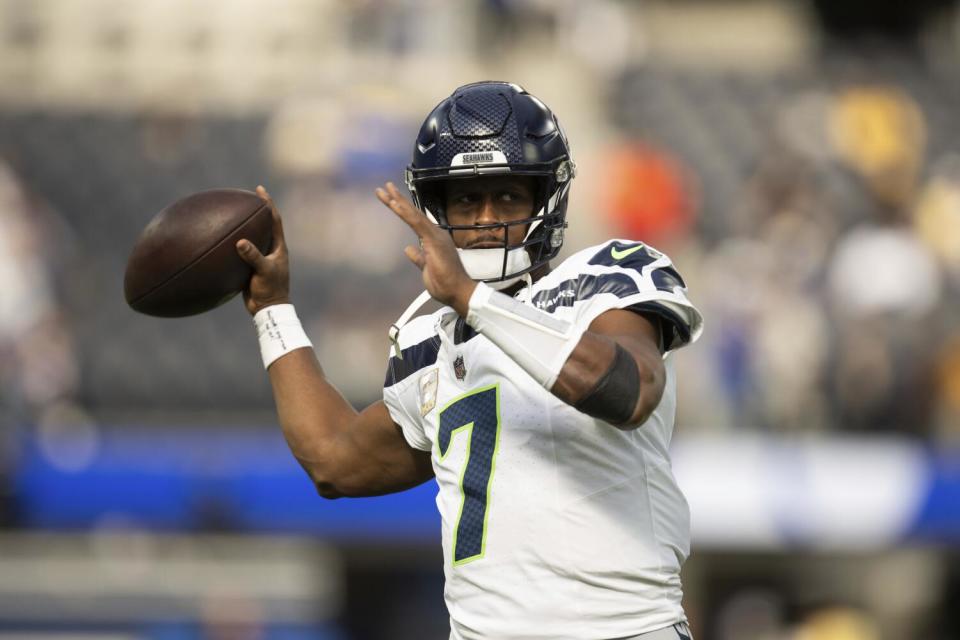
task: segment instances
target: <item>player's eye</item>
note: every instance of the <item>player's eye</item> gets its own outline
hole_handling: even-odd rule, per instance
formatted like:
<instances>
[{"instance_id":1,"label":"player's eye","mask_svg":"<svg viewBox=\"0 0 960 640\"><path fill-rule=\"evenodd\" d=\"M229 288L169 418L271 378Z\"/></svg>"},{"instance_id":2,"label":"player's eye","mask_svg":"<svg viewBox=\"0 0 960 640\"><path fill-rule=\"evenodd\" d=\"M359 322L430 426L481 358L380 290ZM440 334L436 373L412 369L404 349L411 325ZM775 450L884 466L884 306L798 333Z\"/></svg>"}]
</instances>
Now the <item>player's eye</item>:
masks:
<instances>
[{"instance_id":1,"label":"player's eye","mask_svg":"<svg viewBox=\"0 0 960 640\"><path fill-rule=\"evenodd\" d=\"M474 204L480 200L480 195L473 193L464 193L455 196L453 200L457 203L466 205L470 204Z\"/></svg>"}]
</instances>

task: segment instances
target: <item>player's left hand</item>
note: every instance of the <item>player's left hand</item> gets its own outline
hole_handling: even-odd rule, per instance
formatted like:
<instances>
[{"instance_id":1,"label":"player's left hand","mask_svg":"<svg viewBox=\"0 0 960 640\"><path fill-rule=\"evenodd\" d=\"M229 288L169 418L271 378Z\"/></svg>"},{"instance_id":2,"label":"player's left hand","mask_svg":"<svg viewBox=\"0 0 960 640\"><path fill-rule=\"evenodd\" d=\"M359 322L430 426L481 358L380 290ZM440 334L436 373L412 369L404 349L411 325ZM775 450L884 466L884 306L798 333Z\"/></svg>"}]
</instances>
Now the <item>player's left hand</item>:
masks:
<instances>
[{"instance_id":1,"label":"player's left hand","mask_svg":"<svg viewBox=\"0 0 960 640\"><path fill-rule=\"evenodd\" d=\"M442 303L453 307L462 317L466 317L469 300L476 286L464 268L451 235L433 223L404 196L399 191L392 182L387 182L384 187L375 189L379 200L409 226L417 235L420 241L420 247L410 246L405 247L405 253L410 260L421 269L425 287L432 297Z\"/></svg>"}]
</instances>

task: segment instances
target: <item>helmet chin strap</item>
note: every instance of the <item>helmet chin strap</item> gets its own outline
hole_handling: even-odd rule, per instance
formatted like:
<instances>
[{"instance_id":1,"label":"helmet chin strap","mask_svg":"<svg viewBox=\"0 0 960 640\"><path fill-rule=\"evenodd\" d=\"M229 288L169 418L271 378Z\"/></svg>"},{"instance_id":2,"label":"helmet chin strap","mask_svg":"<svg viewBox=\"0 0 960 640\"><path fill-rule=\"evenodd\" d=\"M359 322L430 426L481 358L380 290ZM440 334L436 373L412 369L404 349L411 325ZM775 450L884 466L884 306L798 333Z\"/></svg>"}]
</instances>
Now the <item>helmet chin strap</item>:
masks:
<instances>
[{"instance_id":1,"label":"helmet chin strap","mask_svg":"<svg viewBox=\"0 0 960 640\"><path fill-rule=\"evenodd\" d=\"M515 273L528 269L531 265L529 253L522 247L506 250L506 268L504 272L504 248L458 249L461 260L469 276L474 280L495 280L487 283L491 288L499 290L505 289L520 280L520 276L498 280L504 273Z\"/></svg>"}]
</instances>

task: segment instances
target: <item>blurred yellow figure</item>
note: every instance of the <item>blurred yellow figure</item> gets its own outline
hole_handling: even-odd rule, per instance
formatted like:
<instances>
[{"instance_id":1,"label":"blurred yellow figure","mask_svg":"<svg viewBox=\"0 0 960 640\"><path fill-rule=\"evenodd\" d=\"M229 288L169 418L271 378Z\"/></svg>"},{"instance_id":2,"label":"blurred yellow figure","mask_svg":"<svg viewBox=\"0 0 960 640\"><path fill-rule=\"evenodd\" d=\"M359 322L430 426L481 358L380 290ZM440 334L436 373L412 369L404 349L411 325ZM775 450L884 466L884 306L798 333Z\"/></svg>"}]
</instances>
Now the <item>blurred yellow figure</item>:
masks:
<instances>
[{"instance_id":1,"label":"blurred yellow figure","mask_svg":"<svg viewBox=\"0 0 960 640\"><path fill-rule=\"evenodd\" d=\"M816 611L801 624L794 635L793 640L879 640L880 636L875 623L861 612L851 608L838 606Z\"/></svg>"},{"instance_id":2,"label":"blurred yellow figure","mask_svg":"<svg viewBox=\"0 0 960 640\"><path fill-rule=\"evenodd\" d=\"M915 101L899 88L888 86L856 86L846 90L838 96L832 115L832 133L835 147L840 156L863 177L874 196L887 205L896 207L908 204L913 195L918 175L923 163L926 139L926 128L923 115Z\"/></svg>"},{"instance_id":3,"label":"blurred yellow figure","mask_svg":"<svg viewBox=\"0 0 960 640\"><path fill-rule=\"evenodd\" d=\"M954 278L960 278L960 155L952 153L938 160L931 169L931 176L919 195L914 212L914 224L920 236L947 268Z\"/></svg>"}]
</instances>

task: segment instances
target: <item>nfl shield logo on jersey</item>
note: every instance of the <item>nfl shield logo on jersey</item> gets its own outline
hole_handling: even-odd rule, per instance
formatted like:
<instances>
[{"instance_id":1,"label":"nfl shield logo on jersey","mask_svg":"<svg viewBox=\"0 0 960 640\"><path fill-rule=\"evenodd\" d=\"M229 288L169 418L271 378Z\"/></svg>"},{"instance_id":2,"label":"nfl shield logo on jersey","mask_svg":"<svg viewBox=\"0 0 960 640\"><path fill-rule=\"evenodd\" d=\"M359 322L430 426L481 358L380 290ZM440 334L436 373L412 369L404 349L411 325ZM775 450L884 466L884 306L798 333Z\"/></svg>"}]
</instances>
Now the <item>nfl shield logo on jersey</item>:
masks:
<instances>
[{"instance_id":1,"label":"nfl shield logo on jersey","mask_svg":"<svg viewBox=\"0 0 960 640\"><path fill-rule=\"evenodd\" d=\"M462 355L458 355L453 363L454 372L458 380L464 380L466 374L466 370L464 362Z\"/></svg>"}]
</instances>

